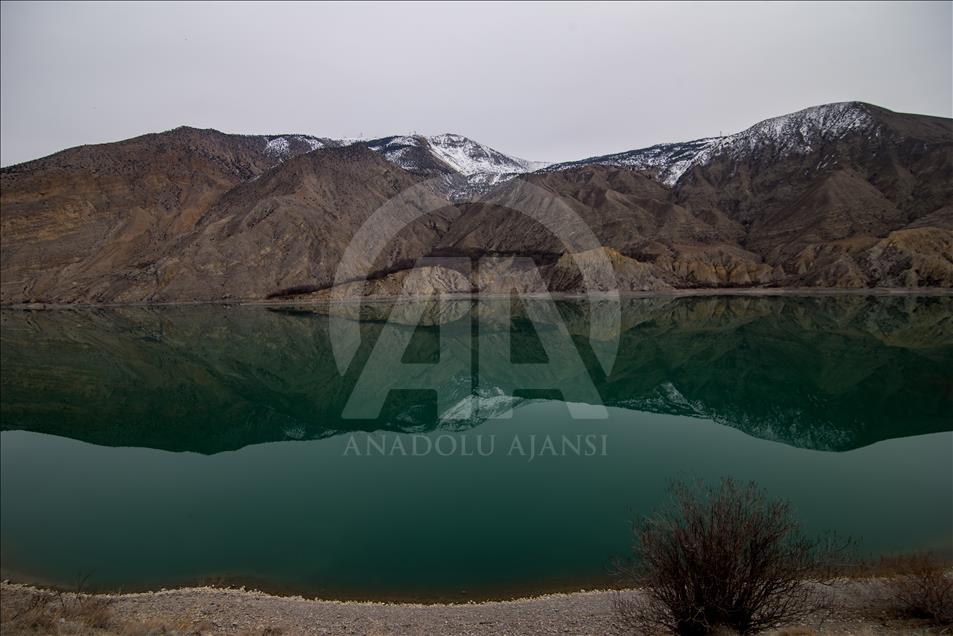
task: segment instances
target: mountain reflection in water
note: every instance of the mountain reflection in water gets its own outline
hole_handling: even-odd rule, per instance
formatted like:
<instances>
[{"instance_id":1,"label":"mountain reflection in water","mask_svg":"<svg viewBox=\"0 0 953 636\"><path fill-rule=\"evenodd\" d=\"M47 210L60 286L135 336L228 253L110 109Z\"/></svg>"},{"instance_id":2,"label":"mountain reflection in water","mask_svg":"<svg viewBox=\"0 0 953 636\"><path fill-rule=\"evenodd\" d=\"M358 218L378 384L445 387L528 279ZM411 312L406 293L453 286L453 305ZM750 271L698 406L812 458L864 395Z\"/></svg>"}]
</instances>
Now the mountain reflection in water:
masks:
<instances>
[{"instance_id":1,"label":"mountain reflection in water","mask_svg":"<svg viewBox=\"0 0 953 636\"><path fill-rule=\"evenodd\" d=\"M605 406L699 418L733 427L751 435L809 449L844 451L892 438L953 430L953 298L903 296L731 297L637 298L591 305L575 300L556 300L559 317L572 337L542 352L537 331L557 327L527 320L527 299L512 306L494 301L427 301L421 324L400 326L407 304L332 305L282 308L209 306L2 312L1 429L42 432L109 446L136 446L210 454L268 441L320 438L355 430L413 432L467 429L540 396L510 396L501 386L533 385L532 366L520 362L546 362L561 386L573 386L581 369L561 362L579 355ZM378 419L344 419L341 415L361 372L374 390L385 391L409 366L363 365L388 317L401 328L413 331L409 347L388 359L419 363L420 381L450 397L451 406L439 408L433 396L417 391L391 391ZM359 321L361 341L355 361L341 374L333 356L328 324L331 318ZM598 348L615 346L619 349L608 374L597 359ZM439 358L441 333L445 355L461 356L461 365L430 365ZM468 419L451 417L468 403L478 407ZM479 331L480 339L479 364L469 362ZM621 310L621 331L605 317ZM508 330L514 365L504 350Z\"/></svg>"}]
</instances>

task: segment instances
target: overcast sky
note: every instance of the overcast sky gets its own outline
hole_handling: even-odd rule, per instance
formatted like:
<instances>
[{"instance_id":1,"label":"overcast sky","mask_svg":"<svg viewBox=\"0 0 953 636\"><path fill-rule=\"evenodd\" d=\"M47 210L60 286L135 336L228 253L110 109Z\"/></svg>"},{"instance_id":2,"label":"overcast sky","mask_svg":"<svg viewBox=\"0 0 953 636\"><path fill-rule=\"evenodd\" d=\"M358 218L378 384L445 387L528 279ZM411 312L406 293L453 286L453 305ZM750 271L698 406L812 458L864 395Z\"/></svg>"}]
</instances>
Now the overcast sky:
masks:
<instances>
[{"instance_id":1,"label":"overcast sky","mask_svg":"<svg viewBox=\"0 0 953 636\"><path fill-rule=\"evenodd\" d=\"M464 134L510 154L538 160L567 160L650 145L738 131L761 119L821 103L857 99L902 111L953 116L953 3L791 4L397 4L67 4L2 2L0 110L3 166L34 158L71 146L115 140L185 124L241 133L304 133L330 137L377 136L407 132Z\"/></svg>"}]
</instances>

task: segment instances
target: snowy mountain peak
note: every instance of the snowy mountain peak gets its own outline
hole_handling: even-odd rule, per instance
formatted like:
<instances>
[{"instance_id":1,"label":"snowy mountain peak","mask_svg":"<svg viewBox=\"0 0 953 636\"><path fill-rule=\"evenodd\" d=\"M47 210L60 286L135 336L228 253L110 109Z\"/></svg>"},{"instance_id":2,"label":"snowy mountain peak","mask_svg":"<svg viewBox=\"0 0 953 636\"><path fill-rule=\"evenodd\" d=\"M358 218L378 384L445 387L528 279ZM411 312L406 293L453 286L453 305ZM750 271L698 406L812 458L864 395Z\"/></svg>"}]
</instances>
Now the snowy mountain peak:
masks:
<instances>
[{"instance_id":1,"label":"snowy mountain peak","mask_svg":"<svg viewBox=\"0 0 953 636\"><path fill-rule=\"evenodd\" d=\"M430 159L440 163L444 170L461 174L467 177L478 174L506 174L521 173L537 169L548 164L541 162L533 162L505 154L462 135L450 133L429 136L421 135L404 135L381 138L366 142L370 148L380 153L389 160L409 170L420 172L422 167L414 163L410 156L410 149L419 149L428 153Z\"/></svg>"},{"instance_id":2,"label":"snowy mountain peak","mask_svg":"<svg viewBox=\"0 0 953 636\"><path fill-rule=\"evenodd\" d=\"M274 135L265 137L265 153L273 156L281 160L285 160L297 152L307 152L326 147L334 144L330 140L322 139L308 135Z\"/></svg>"},{"instance_id":3,"label":"snowy mountain peak","mask_svg":"<svg viewBox=\"0 0 953 636\"><path fill-rule=\"evenodd\" d=\"M859 102L840 102L811 107L789 114L764 120L743 131L722 138L707 148L697 159L702 163L724 151L735 155L746 152L752 152L762 147L770 145L781 155L808 152L819 142L837 140L853 132L868 129L873 125L874 120L866 106Z\"/></svg>"},{"instance_id":4,"label":"snowy mountain peak","mask_svg":"<svg viewBox=\"0 0 953 636\"><path fill-rule=\"evenodd\" d=\"M663 183L673 187L682 176L696 166L706 165L717 157L726 156L736 159L767 151L775 158L811 152L820 144L837 140L858 132L877 133L876 121L869 105L852 101L827 104L764 120L738 133L683 142L658 144L650 147L556 164L531 161L505 154L465 136L454 133L431 135L398 135L369 140L355 139L328 139L302 135L278 135L265 137L265 152L281 160L320 148L362 143L390 162L412 173L430 177L440 176L445 179L450 199L457 200L472 198L520 174L542 170L554 171L595 164L621 167L652 172Z\"/></svg>"},{"instance_id":5,"label":"snowy mountain peak","mask_svg":"<svg viewBox=\"0 0 953 636\"><path fill-rule=\"evenodd\" d=\"M627 168L655 172L660 180L669 185L674 184L682 174L692 166L698 156L721 141L724 137L711 137L686 142L658 144L647 148L594 157L587 159L550 165L544 169L548 171L555 171L596 164Z\"/></svg>"},{"instance_id":6,"label":"snowy mountain peak","mask_svg":"<svg viewBox=\"0 0 953 636\"><path fill-rule=\"evenodd\" d=\"M478 142L461 135L448 133L424 138L438 157L459 173L468 176L480 173L501 174L526 172L534 162L507 155Z\"/></svg>"},{"instance_id":7,"label":"snowy mountain peak","mask_svg":"<svg viewBox=\"0 0 953 636\"><path fill-rule=\"evenodd\" d=\"M810 152L820 143L835 141L855 132L872 131L876 123L867 105L861 102L840 102L811 107L789 114L764 120L740 132L726 136L703 138L685 142L658 144L650 147L575 161L551 165L546 170L559 170L586 165L598 164L652 171L663 183L672 186L693 167L707 164L716 157L726 155L737 158L769 148L779 157Z\"/></svg>"},{"instance_id":8,"label":"snowy mountain peak","mask_svg":"<svg viewBox=\"0 0 953 636\"><path fill-rule=\"evenodd\" d=\"M545 167L549 163L528 161L517 157L510 156L462 135L450 133L429 136L423 135L400 135L371 140L363 143L392 163L412 173L428 176L445 176L449 198L456 200L471 198L517 175Z\"/></svg>"}]
</instances>

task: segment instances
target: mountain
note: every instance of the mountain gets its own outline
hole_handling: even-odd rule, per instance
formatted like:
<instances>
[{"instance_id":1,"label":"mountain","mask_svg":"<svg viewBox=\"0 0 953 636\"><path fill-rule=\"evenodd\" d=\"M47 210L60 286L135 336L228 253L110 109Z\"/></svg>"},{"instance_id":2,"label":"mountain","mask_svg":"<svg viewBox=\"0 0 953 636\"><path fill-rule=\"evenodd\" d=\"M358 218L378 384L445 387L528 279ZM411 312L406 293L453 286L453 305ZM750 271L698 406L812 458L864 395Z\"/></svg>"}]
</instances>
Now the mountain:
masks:
<instances>
[{"instance_id":1,"label":"mountain","mask_svg":"<svg viewBox=\"0 0 953 636\"><path fill-rule=\"evenodd\" d=\"M641 264L638 286L621 277L620 288L769 286L864 287L953 287L953 122L948 119L895 113L872 105L852 102L821 106L770 119L734 135L679 144L670 144L567 164L558 164L504 186L495 196L503 206L485 200L465 205L460 219L440 243L446 254L480 251L501 254L533 253L539 261L554 261L569 252L551 233L527 216L507 213L509 208L542 208L548 199L564 202L591 228L603 246L617 251L630 265Z\"/></svg>"},{"instance_id":2,"label":"mountain","mask_svg":"<svg viewBox=\"0 0 953 636\"><path fill-rule=\"evenodd\" d=\"M772 159L777 160L796 155L808 155L823 145L843 140L855 134L874 136L881 134L880 117L890 112L862 102L843 102L817 106L762 121L741 132L725 136L703 138L686 142L660 144L646 148L549 165L546 169L550 171L560 171L580 166L599 165L622 167L651 172L662 182L673 187L687 171L710 164L716 157L728 156L737 160L769 153ZM943 134L942 124L936 132Z\"/></svg>"},{"instance_id":3,"label":"mountain","mask_svg":"<svg viewBox=\"0 0 953 636\"><path fill-rule=\"evenodd\" d=\"M387 296L410 279L418 293L535 288L536 280L518 257L533 257L550 289L571 292L582 291L584 276L600 289L644 290L725 287L953 287L953 123L950 119L898 113L858 101L819 106L766 120L736 134L648 148L550 166L514 158L458 134L397 136L367 141L339 140L301 135L234 135L185 127L114 143L75 148L0 170L0 301L4 304L258 300L278 296L307 298L333 284L332 274L353 234L371 214L403 191L412 193L404 204L408 213L422 216L365 266L376 281L369 291ZM421 256L502 256L488 269L462 276L437 265L408 279L407 268ZM560 238L519 210L551 214L569 209L578 220ZM578 240L590 229L599 245ZM615 279L598 266L610 262Z\"/></svg>"},{"instance_id":4,"label":"mountain","mask_svg":"<svg viewBox=\"0 0 953 636\"><path fill-rule=\"evenodd\" d=\"M744 246L784 271L779 284L866 287L874 285L900 287L936 286L953 288L953 121L941 118L895 113L872 105L853 102L808 110L764 122L729 138L700 157L674 187L675 200L696 209L717 208L745 226Z\"/></svg>"},{"instance_id":5,"label":"mountain","mask_svg":"<svg viewBox=\"0 0 953 636\"><path fill-rule=\"evenodd\" d=\"M317 149L320 139L297 136L243 136L185 128L122 142L69 150L47 158L2 170L2 302L36 300L69 303L206 301L236 298L261 298L291 286L328 284L344 247L367 217L392 197L422 181L360 145ZM378 265L383 272L424 255L448 221L445 215L428 224L411 225ZM444 199L423 193L416 203L428 209L450 208Z\"/></svg>"},{"instance_id":6,"label":"mountain","mask_svg":"<svg viewBox=\"0 0 953 636\"><path fill-rule=\"evenodd\" d=\"M103 281L127 270L139 268L144 253L164 253L178 236L190 230L203 213L227 191L256 177L294 153L306 151L312 144L283 137L229 135L216 131L182 127L164 133L150 134L120 142L72 148L38 160L3 168L0 177L0 264L3 302L17 302L33 298L72 302L83 300L118 301ZM275 139L286 139L287 143L275 143Z\"/></svg>"}]
</instances>

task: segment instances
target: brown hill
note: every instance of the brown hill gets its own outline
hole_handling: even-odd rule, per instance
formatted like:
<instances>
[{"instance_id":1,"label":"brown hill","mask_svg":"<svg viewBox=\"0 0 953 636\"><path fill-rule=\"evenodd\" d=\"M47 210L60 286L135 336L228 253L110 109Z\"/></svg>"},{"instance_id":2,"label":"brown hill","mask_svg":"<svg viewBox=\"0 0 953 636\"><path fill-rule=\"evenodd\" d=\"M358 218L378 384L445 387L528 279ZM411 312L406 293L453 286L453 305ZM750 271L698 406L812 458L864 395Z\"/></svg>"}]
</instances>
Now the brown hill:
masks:
<instances>
[{"instance_id":1,"label":"brown hill","mask_svg":"<svg viewBox=\"0 0 953 636\"><path fill-rule=\"evenodd\" d=\"M147 255L165 252L225 192L276 165L281 158L269 150L268 137L223 134L217 131L184 127L163 133L150 134L120 142L72 148L38 160L4 168L0 174L0 220L2 284L2 303L44 300L63 302L120 300L113 279L148 265ZM288 149L289 154L303 152L311 148L298 138Z\"/></svg>"},{"instance_id":2,"label":"brown hill","mask_svg":"<svg viewBox=\"0 0 953 636\"><path fill-rule=\"evenodd\" d=\"M291 148L284 163L266 147L269 138L233 135L192 129L180 129L118 143L72 149L48 158L2 170L2 303L163 302L261 298L295 285L328 286L343 249L362 222L379 206L421 181L362 146L321 149L302 156L309 146ZM449 221L446 212L407 229L377 267L385 271L423 255ZM420 194L415 202L430 209L447 205L445 200Z\"/></svg>"}]
</instances>

